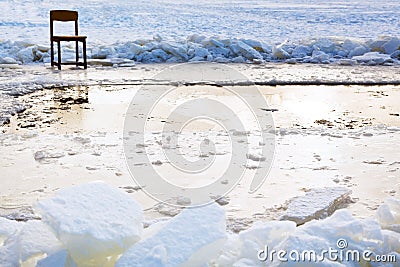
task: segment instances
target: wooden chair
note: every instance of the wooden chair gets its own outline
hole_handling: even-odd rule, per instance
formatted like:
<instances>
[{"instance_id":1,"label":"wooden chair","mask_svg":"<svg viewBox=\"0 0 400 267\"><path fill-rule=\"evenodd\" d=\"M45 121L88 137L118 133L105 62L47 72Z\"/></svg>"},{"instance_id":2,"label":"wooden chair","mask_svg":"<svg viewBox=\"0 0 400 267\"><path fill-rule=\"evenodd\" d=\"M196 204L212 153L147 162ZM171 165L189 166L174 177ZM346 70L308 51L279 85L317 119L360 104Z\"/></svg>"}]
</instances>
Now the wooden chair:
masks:
<instances>
[{"instance_id":1,"label":"wooden chair","mask_svg":"<svg viewBox=\"0 0 400 267\"><path fill-rule=\"evenodd\" d=\"M78 11L62 10L50 10L50 30L51 52L51 66L57 65L59 70L61 70L61 65L69 65L84 66L84 69L87 69L86 43L87 36L78 36ZM53 31L53 21L63 21L61 22L74 21L75 23L75 36L54 36ZM62 62L61 57L61 48L60 41L76 41L76 62ZM53 42L57 42L58 50L58 62L54 62L54 53ZM78 43L82 41L83 49L83 62L79 62L79 49Z\"/></svg>"}]
</instances>

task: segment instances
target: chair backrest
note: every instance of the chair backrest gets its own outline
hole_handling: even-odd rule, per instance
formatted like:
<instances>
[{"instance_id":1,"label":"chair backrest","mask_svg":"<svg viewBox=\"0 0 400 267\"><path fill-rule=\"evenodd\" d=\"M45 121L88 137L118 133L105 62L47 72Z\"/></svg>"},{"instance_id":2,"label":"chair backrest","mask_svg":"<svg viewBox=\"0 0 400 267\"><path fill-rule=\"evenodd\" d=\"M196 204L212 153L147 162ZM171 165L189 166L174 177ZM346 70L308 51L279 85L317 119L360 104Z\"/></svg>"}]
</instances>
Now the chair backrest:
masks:
<instances>
[{"instance_id":1,"label":"chair backrest","mask_svg":"<svg viewBox=\"0 0 400 267\"><path fill-rule=\"evenodd\" d=\"M53 22L56 21L63 21L61 22L74 21L75 23L75 35L78 35L78 13L77 11L65 10L51 10L50 13L50 35L52 38L53 34Z\"/></svg>"}]
</instances>

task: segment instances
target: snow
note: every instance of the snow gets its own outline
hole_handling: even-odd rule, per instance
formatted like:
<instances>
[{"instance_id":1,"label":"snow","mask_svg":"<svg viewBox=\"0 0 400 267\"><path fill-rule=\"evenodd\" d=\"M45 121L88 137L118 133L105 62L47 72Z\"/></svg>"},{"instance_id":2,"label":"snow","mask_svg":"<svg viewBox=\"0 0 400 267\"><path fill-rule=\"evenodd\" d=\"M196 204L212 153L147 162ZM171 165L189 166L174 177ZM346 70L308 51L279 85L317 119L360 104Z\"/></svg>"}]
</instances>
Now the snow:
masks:
<instances>
[{"instance_id":1,"label":"snow","mask_svg":"<svg viewBox=\"0 0 400 267\"><path fill-rule=\"evenodd\" d=\"M355 56L351 58L353 59L360 63L367 63L378 64L382 64L386 62L393 62L393 59L389 56L391 55L384 54L377 52L368 52L363 55L359 56Z\"/></svg>"},{"instance_id":2,"label":"snow","mask_svg":"<svg viewBox=\"0 0 400 267\"><path fill-rule=\"evenodd\" d=\"M331 214L337 209L343 207L346 203L349 197L351 190L341 187L331 187L327 188L322 188L312 189L303 196L296 197L291 200L285 213L281 216L281 220L288 220L296 222L298 225L303 224L308 221L315 219L320 219L325 218Z\"/></svg>"},{"instance_id":3,"label":"snow","mask_svg":"<svg viewBox=\"0 0 400 267\"><path fill-rule=\"evenodd\" d=\"M102 63L109 66L111 58L127 59L145 63L202 61L227 62L246 62L283 61L287 59L293 63L336 63L341 59L349 59L371 52L378 52L385 55L392 55L399 51L400 41L394 22L400 15L400 6L396 0L389 0L382 3L370 0L360 2L324 1L289 0L279 4L271 0L255 0L250 4L245 1L220 1L202 0L191 3L170 0L140 1L135 2L115 0L107 1L93 0L83 3L77 0L70 0L58 3L48 0L42 0L40 9L34 0L28 0L17 5L12 1L1 1L3 14L0 24L0 34L5 39L0 39L0 64L26 64L34 62L49 62L48 19L50 9L73 9L79 12L80 33L88 36L88 55L90 59L101 59L106 61L93 61L97 64ZM63 59L74 59L74 43L63 43ZM61 23L55 25L56 33L70 33L72 25ZM105 19L98 14L108 14ZM374 61L369 64L385 64ZM24 16L28 10L31 16Z\"/></svg>"},{"instance_id":4,"label":"snow","mask_svg":"<svg viewBox=\"0 0 400 267\"><path fill-rule=\"evenodd\" d=\"M360 63L367 63L382 64L390 62L399 63L397 55L400 42L398 38L379 38L374 41L368 40L354 40L335 38L323 38L313 41L287 42L277 45L271 45L263 41L248 39L224 39L216 37L210 38L203 36L190 36L185 40L178 42L165 41L161 39L137 40L99 46L93 45L88 47L89 64L99 64L111 66L115 64L120 65L130 62L155 63L172 62L187 62L200 61L254 63L281 61L292 59L300 63L335 63L340 64L349 60ZM14 42L8 41L0 45L0 63L5 64L23 64L37 62L48 62L50 55L49 47L40 46L33 44L27 44L23 42ZM74 59L75 55L73 48L70 44L63 47L62 55L64 60Z\"/></svg>"},{"instance_id":5,"label":"snow","mask_svg":"<svg viewBox=\"0 0 400 267\"><path fill-rule=\"evenodd\" d=\"M46 254L52 254L61 250L62 250L62 245L51 230L47 225L40 221L28 221L24 226L19 235L20 257L21 261L25 262L31 258L39 255Z\"/></svg>"},{"instance_id":6,"label":"snow","mask_svg":"<svg viewBox=\"0 0 400 267\"><path fill-rule=\"evenodd\" d=\"M24 224L14 221L10 220L0 217L0 262L2 267L13 267L19 265L18 235Z\"/></svg>"},{"instance_id":7,"label":"snow","mask_svg":"<svg viewBox=\"0 0 400 267\"><path fill-rule=\"evenodd\" d=\"M186 209L172 219L158 232L147 239L141 241L136 244L126 252L122 256L115 265L116 267L129 266L134 262L136 266L177 266L181 265L190 266L202 266L207 263L207 260L214 257L219 253L226 238L226 234L225 211L216 204L206 206Z\"/></svg>"},{"instance_id":8,"label":"snow","mask_svg":"<svg viewBox=\"0 0 400 267\"><path fill-rule=\"evenodd\" d=\"M395 243L390 240L390 245L384 243L382 231L378 222L373 219L360 220L353 217L348 210L343 209L335 212L332 216L322 220L315 220L307 223L297 228L294 234L291 235L274 249L278 250L282 249L286 251L296 250L312 250L318 252L323 248L330 248L337 249L339 248L337 244L338 240L345 240L347 250L352 250L363 251L367 249L377 254L388 254L398 250L400 247L395 247ZM345 261L343 263L346 267L348 263ZM271 266L282 266L278 264ZM325 263L329 264L332 263L328 261ZM356 264L355 266L361 266Z\"/></svg>"},{"instance_id":9,"label":"snow","mask_svg":"<svg viewBox=\"0 0 400 267\"><path fill-rule=\"evenodd\" d=\"M120 254L140 239L142 231L142 210L138 203L126 193L103 182L93 182L87 184L76 186L61 190L53 198L39 202L37 208L42 216L43 222L50 226L58 238L69 252L71 256L77 264L102 264L107 261L107 257L115 256Z\"/></svg>"},{"instance_id":10,"label":"snow","mask_svg":"<svg viewBox=\"0 0 400 267\"><path fill-rule=\"evenodd\" d=\"M382 227L382 228L395 231L400 233L400 200L398 199L393 198L389 198L385 200L385 201L378 209L376 215L378 220Z\"/></svg>"},{"instance_id":11,"label":"snow","mask_svg":"<svg viewBox=\"0 0 400 267\"><path fill-rule=\"evenodd\" d=\"M0 266L34 266L43 267L64 266L68 267L83 266L112 266L117 259L115 266L284 266L301 266L289 258L287 263L276 259L271 263L267 257L264 261L260 260L260 251L273 250L297 251L314 250L317 254L324 249L338 249L338 240L344 240L346 249L361 252L368 250L375 255L395 255L399 261L400 241L399 223L400 199L388 198L378 209L375 217L360 219L352 216L351 212L346 209L337 210L331 216L324 219L312 220L298 227L294 221L278 221L256 222L248 229L237 234L226 232L226 224L225 211L215 203L207 206L185 209L173 218L164 218L152 221L144 231L143 239L136 243L138 232L142 232L142 216L140 208L135 201L117 189L102 182L94 182L58 191L55 197L38 203L43 216L42 221L15 222L0 217ZM356 262L350 263L339 258L334 262L327 258L322 262L306 262L305 266L364 266ZM327 193L340 189L333 190L324 189ZM108 261L104 257L111 257Z\"/></svg>"}]
</instances>

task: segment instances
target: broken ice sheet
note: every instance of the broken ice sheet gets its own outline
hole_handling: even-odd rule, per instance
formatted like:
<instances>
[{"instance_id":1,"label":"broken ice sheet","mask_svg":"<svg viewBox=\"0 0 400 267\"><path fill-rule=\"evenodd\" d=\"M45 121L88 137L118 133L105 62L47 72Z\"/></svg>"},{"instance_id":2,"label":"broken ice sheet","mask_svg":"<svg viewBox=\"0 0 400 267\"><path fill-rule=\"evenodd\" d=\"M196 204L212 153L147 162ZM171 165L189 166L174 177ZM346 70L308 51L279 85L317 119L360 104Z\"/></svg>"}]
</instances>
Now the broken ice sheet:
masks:
<instances>
[{"instance_id":1,"label":"broken ice sheet","mask_svg":"<svg viewBox=\"0 0 400 267\"><path fill-rule=\"evenodd\" d=\"M59 191L55 197L39 202L36 206L42 216L42 220L53 229L53 231L69 252L73 260L79 265L84 265L101 266L108 262L113 260L140 239L143 226L142 210L138 203L126 193L119 189L102 182L98 181L82 185L74 186Z\"/></svg>"},{"instance_id":2,"label":"broken ice sheet","mask_svg":"<svg viewBox=\"0 0 400 267\"><path fill-rule=\"evenodd\" d=\"M226 230L225 211L216 204L212 204L207 206L185 209L178 215L165 224L159 231L150 237L139 242L131 247L118 261L115 266L117 267L132 266L133 261L135 266L163 266L167 267L180 266L205 266L209 260L218 255L221 250L226 238Z\"/></svg>"},{"instance_id":3,"label":"broken ice sheet","mask_svg":"<svg viewBox=\"0 0 400 267\"><path fill-rule=\"evenodd\" d=\"M289 204L287 209L280 219L283 220L290 220L295 222L299 225L303 224L308 221L315 219L322 219L327 217L333 213L334 211L343 207L347 204L351 193L351 190L341 187L328 187L326 188L320 188L312 189L303 196L299 196L292 199Z\"/></svg>"}]
</instances>

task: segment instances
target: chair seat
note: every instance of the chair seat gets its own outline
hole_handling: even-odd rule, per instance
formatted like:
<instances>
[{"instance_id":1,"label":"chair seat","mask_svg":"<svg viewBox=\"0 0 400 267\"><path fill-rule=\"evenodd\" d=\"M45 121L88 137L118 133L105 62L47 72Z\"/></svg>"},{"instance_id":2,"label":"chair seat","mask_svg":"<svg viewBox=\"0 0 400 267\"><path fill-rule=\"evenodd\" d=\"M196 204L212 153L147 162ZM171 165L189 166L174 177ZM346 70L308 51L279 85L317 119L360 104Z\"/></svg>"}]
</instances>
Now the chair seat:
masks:
<instances>
[{"instance_id":1,"label":"chair seat","mask_svg":"<svg viewBox=\"0 0 400 267\"><path fill-rule=\"evenodd\" d=\"M52 36L51 40L52 39L54 41L85 41L87 37L88 36Z\"/></svg>"}]
</instances>

